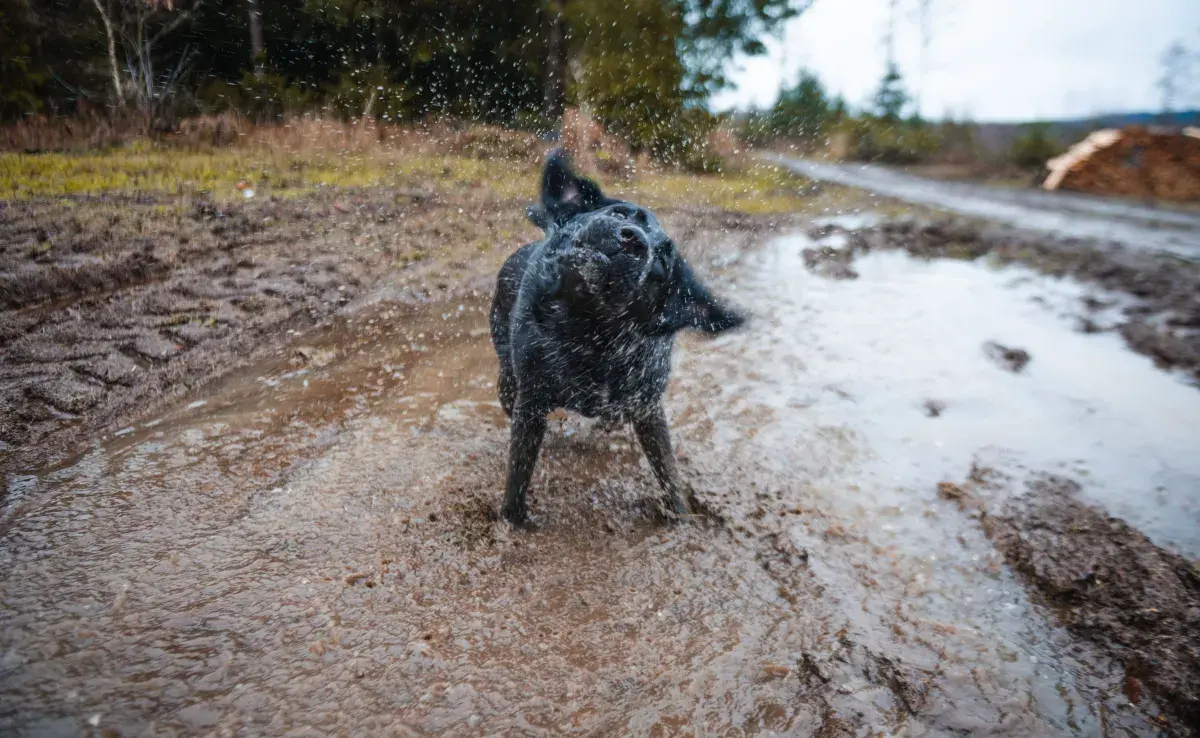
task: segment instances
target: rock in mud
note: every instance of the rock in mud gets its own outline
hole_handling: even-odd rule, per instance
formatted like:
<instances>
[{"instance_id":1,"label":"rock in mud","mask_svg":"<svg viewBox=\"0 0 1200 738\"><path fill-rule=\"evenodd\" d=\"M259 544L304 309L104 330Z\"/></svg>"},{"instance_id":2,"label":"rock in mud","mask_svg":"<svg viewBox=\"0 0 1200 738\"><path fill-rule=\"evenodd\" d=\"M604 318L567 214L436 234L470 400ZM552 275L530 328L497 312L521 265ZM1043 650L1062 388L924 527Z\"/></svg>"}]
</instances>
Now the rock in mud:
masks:
<instances>
[{"instance_id":1,"label":"rock in mud","mask_svg":"<svg viewBox=\"0 0 1200 738\"><path fill-rule=\"evenodd\" d=\"M169 359L181 349L181 345L157 335L139 336L131 345L131 350L143 357L157 361L164 361Z\"/></svg>"},{"instance_id":2,"label":"rock in mud","mask_svg":"<svg viewBox=\"0 0 1200 738\"><path fill-rule=\"evenodd\" d=\"M336 350L328 348L320 348L309 346L300 346L295 349L294 354L299 361L315 368L320 368L326 366L332 362L338 355Z\"/></svg>"},{"instance_id":3,"label":"rock in mud","mask_svg":"<svg viewBox=\"0 0 1200 738\"><path fill-rule=\"evenodd\" d=\"M1031 359L1031 355L1023 349L1008 347L993 341L984 342L983 348L985 355L998 366L1013 373L1020 373L1027 365Z\"/></svg>"},{"instance_id":4,"label":"rock in mud","mask_svg":"<svg viewBox=\"0 0 1200 738\"><path fill-rule=\"evenodd\" d=\"M814 273L832 279L856 279L859 275L850 265L855 253L849 249L837 249L827 246L815 248L805 248L802 253L807 268Z\"/></svg>"},{"instance_id":5,"label":"rock in mud","mask_svg":"<svg viewBox=\"0 0 1200 738\"><path fill-rule=\"evenodd\" d=\"M80 413L96 405L103 395L101 388L79 379L67 376L32 385L27 390L30 396L42 401L59 411L72 414Z\"/></svg>"},{"instance_id":6,"label":"rock in mud","mask_svg":"<svg viewBox=\"0 0 1200 738\"><path fill-rule=\"evenodd\" d=\"M97 379L107 384L132 385L139 370L139 366L130 358L114 351L106 356L76 365L77 371Z\"/></svg>"},{"instance_id":7,"label":"rock in mud","mask_svg":"<svg viewBox=\"0 0 1200 738\"><path fill-rule=\"evenodd\" d=\"M942 499L955 501L964 499L967 494L961 486L949 481L938 482L937 489L938 494Z\"/></svg>"}]
</instances>

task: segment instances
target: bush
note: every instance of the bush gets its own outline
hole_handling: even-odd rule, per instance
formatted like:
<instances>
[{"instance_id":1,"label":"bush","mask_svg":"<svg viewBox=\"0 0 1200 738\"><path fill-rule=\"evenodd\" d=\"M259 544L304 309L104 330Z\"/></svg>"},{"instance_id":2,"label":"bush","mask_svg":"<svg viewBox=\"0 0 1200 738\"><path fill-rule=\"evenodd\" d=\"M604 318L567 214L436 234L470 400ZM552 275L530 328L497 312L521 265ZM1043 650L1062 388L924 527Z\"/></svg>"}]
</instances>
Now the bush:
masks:
<instances>
[{"instance_id":1,"label":"bush","mask_svg":"<svg viewBox=\"0 0 1200 738\"><path fill-rule=\"evenodd\" d=\"M287 79L279 75L270 74L259 77L247 72L239 81L231 83L224 80L214 80L203 87L199 97L200 108L207 113L232 112L258 122L278 121L285 117L298 114L309 108L317 98L315 91L301 86L290 84Z\"/></svg>"},{"instance_id":2,"label":"bush","mask_svg":"<svg viewBox=\"0 0 1200 738\"><path fill-rule=\"evenodd\" d=\"M1045 124L1033 124L1024 127L1009 149L1008 156L1009 161L1023 168L1043 168L1048 160L1062 152L1062 145L1051 136L1049 126Z\"/></svg>"},{"instance_id":3,"label":"bush","mask_svg":"<svg viewBox=\"0 0 1200 738\"><path fill-rule=\"evenodd\" d=\"M849 133L852 141L851 156L855 159L863 161L876 161L887 164L913 164L930 160L939 150L939 137L931 127L919 120L890 122L871 116L864 116L844 123L842 129Z\"/></svg>"}]
</instances>

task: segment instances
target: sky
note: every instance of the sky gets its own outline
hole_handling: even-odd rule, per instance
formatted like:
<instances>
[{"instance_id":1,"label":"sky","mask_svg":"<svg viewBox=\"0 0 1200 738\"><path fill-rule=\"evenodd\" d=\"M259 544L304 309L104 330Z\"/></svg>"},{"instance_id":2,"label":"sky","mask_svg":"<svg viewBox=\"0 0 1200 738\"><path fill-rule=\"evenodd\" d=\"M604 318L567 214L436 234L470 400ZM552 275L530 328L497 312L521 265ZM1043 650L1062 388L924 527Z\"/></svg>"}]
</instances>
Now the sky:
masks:
<instances>
[{"instance_id":1,"label":"sky","mask_svg":"<svg viewBox=\"0 0 1200 738\"><path fill-rule=\"evenodd\" d=\"M923 66L918 0L898 0L894 55L911 93L919 93L922 116L936 118L949 114L985 121L1002 121L1086 117L1106 112L1159 111L1163 98L1157 84L1162 72L1161 55L1172 42L1181 41L1191 50L1200 50L1200 0L931 0L931 32ZM767 39L768 55L734 61L730 68L734 87L715 96L711 104L715 110L770 106L782 84L794 82L801 67L815 72L833 94L843 94L853 108L868 103L884 72L889 0L814 0L812 7L786 25L777 38ZM1194 89L1190 107L1200 107Z\"/></svg>"}]
</instances>

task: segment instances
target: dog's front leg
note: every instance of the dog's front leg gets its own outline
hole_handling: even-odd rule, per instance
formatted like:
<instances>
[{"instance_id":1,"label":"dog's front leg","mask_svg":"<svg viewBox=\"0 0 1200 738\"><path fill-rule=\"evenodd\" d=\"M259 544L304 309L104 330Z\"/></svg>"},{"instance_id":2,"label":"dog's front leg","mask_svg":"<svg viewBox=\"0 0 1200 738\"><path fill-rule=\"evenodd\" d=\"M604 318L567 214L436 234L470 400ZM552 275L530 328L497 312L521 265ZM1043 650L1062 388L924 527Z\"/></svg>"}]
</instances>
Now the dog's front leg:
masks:
<instances>
[{"instance_id":1,"label":"dog's front leg","mask_svg":"<svg viewBox=\"0 0 1200 738\"><path fill-rule=\"evenodd\" d=\"M547 425L545 411L524 405L519 397L512 413L510 445L506 493L501 513L514 527L522 527L527 521L526 495Z\"/></svg>"},{"instance_id":2,"label":"dog's front leg","mask_svg":"<svg viewBox=\"0 0 1200 738\"><path fill-rule=\"evenodd\" d=\"M664 490L666 507L671 512L678 515L691 515L687 492L677 471L664 411L660 403L652 411L633 417L634 429L644 452L658 481Z\"/></svg>"}]
</instances>

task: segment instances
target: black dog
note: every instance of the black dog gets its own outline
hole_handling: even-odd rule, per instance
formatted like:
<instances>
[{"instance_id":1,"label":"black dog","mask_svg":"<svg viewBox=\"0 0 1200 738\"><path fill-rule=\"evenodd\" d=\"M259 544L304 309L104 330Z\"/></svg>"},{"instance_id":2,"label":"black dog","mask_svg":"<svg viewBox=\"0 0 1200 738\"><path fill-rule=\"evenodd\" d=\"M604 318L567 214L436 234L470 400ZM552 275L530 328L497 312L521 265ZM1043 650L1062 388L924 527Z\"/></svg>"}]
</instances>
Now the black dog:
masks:
<instances>
[{"instance_id":1,"label":"black dog","mask_svg":"<svg viewBox=\"0 0 1200 738\"><path fill-rule=\"evenodd\" d=\"M689 514L689 503L676 469L662 403L669 376L674 334L687 327L714 334L742 325L743 317L718 303L697 279L651 212L634 204L606 197L595 183L573 173L562 151L554 151L547 160L542 180L541 207L530 207L529 217L547 232L544 240L524 246L510 256L499 272L490 319L492 340L500 361L499 396L512 424L506 493L501 513L516 527L526 522L526 494L546 427L546 414L559 407L611 422L631 422L658 481L664 487L666 508L674 514Z\"/></svg>"}]
</instances>

